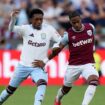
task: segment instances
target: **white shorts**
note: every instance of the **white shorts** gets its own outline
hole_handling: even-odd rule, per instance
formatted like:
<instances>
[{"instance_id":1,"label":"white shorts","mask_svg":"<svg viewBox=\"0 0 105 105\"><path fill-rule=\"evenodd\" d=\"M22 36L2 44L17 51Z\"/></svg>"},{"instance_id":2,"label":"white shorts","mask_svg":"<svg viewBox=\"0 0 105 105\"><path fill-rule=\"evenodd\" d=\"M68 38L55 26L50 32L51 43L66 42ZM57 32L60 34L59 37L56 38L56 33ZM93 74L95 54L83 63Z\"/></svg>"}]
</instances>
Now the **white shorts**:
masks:
<instances>
[{"instance_id":1,"label":"white shorts","mask_svg":"<svg viewBox=\"0 0 105 105\"><path fill-rule=\"evenodd\" d=\"M90 64L86 64L77 66L68 65L64 78L64 85L70 87L71 87L73 82L78 79L81 74L86 80L87 80L89 76L94 75L98 76L99 78L99 75L95 68L94 69L94 64L88 63Z\"/></svg>"},{"instance_id":2,"label":"white shorts","mask_svg":"<svg viewBox=\"0 0 105 105\"><path fill-rule=\"evenodd\" d=\"M27 79L27 78L29 75L36 84L39 79L44 79L47 83L48 81L48 75L43 69L36 67L37 68L22 66L24 65L19 64L16 68L16 70L15 70L13 75L9 83L9 85L14 87L18 87L23 80Z\"/></svg>"}]
</instances>

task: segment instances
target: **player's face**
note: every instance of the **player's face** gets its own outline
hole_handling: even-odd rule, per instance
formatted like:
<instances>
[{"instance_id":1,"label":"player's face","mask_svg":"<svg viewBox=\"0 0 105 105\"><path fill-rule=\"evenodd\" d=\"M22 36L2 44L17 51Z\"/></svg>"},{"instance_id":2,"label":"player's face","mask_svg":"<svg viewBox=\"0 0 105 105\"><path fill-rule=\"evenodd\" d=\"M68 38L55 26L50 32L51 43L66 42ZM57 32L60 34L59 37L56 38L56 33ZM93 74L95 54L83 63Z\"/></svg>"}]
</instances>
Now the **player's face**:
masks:
<instances>
[{"instance_id":1,"label":"player's face","mask_svg":"<svg viewBox=\"0 0 105 105\"><path fill-rule=\"evenodd\" d=\"M41 14L34 14L34 16L33 16L31 21L34 28L37 29L41 29L41 27L43 20L43 15Z\"/></svg>"},{"instance_id":2,"label":"player's face","mask_svg":"<svg viewBox=\"0 0 105 105\"><path fill-rule=\"evenodd\" d=\"M75 30L80 31L82 27L82 25L81 18L78 16L71 18L70 22L72 26Z\"/></svg>"}]
</instances>

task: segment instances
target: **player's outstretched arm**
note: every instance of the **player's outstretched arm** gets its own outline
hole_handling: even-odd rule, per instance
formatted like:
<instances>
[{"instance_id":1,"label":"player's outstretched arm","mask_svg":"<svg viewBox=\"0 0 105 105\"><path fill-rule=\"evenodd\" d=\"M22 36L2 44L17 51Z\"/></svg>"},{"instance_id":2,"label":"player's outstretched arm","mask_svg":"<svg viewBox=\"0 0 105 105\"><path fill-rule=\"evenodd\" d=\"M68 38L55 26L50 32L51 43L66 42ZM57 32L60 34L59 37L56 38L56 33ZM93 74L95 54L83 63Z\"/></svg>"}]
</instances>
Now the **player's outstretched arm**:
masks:
<instances>
[{"instance_id":1,"label":"player's outstretched arm","mask_svg":"<svg viewBox=\"0 0 105 105\"><path fill-rule=\"evenodd\" d=\"M54 47L52 50L52 52L48 57L49 61L50 60L59 54L59 52L65 47L61 42L58 47Z\"/></svg>"},{"instance_id":2,"label":"player's outstretched arm","mask_svg":"<svg viewBox=\"0 0 105 105\"><path fill-rule=\"evenodd\" d=\"M33 67L39 67L43 68L47 62L56 56L57 56L60 51L66 46L68 42L68 37L66 33L64 36L64 37L61 38L60 42L53 46L52 53L46 58L42 61L43 60L36 60L33 62L32 63Z\"/></svg>"},{"instance_id":3,"label":"player's outstretched arm","mask_svg":"<svg viewBox=\"0 0 105 105\"><path fill-rule=\"evenodd\" d=\"M49 56L42 61L46 64L49 60L51 60L52 59L60 53L58 52L62 52L60 51L66 46L61 43L59 44L58 45L53 47L51 53L52 54L47 55Z\"/></svg>"},{"instance_id":4,"label":"player's outstretched arm","mask_svg":"<svg viewBox=\"0 0 105 105\"><path fill-rule=\"evenodd\" d=\"M58 54L64 47L64 45L60 44L59 43L59 47L55 47L52 49L52 53L47 57L49 58L45 58L42 62L42 60L34 60L34 62L32 62L33 67L37 67L44 68L44 67L48 61L52 59L53 58L58 55Z\"/></svg>"},{"instance_id":5,"label":"player's outstretched arm","mask_svg":"<svg viewBox=\"0 0 105 105\"><path fill-rule=\"evenodd\" d=\"M8 28L10 32L12 32L14 28L16 22L16 18L19 12L19 11L20 10L16 9L12 11L11 14L11 20L9 24L9 28Z\"/></svg>"}]
</instances>

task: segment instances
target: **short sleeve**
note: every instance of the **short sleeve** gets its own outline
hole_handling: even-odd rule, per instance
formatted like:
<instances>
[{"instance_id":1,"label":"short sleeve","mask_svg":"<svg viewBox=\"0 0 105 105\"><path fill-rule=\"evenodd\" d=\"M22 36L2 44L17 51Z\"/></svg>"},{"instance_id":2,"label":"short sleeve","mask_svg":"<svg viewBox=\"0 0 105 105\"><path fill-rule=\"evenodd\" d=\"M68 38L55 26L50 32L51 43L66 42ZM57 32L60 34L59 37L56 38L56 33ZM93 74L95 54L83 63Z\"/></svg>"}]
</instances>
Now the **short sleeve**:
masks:
<instances>
[{"instance_id":1,"label":"short sleeve","mask_svg":"<svg viewBox=\"0 0 105 105\"><path fill-rule=\"evenodd\" d=\"M52 37L51 36L51 40L55 42L59 42L59 41L61 38L60 34L56 31L56 29L52 27L50 27L50 33Z\"/></svg>"},{"instance_id":2,"label":"short sleeve","mask_svg":"<svg viewBox=\"0 0 105 105\"><path fill-rule=\"evenodd\" d=\"M61 37L61 42L60 43L64 44L62 45L67 45L69 40L68 37L68 32L64 32L64 34L62 38Z\"/></svg>"}]
</instances>

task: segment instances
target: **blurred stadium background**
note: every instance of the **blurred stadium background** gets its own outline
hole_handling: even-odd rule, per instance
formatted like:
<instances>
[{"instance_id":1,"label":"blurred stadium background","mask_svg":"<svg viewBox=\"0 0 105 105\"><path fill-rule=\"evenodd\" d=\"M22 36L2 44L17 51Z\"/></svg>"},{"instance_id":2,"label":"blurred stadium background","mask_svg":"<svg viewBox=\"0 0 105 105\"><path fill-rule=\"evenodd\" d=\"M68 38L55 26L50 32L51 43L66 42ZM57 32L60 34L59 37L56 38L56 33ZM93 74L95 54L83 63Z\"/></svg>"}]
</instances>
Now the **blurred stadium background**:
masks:
<instances>
[{"instance_id":1,"label":"blurred stadium background","mask_svg":"<svg viewBox=\"0 0 105 105\"><path fill-rule=\"evenodd\" d=\"M20 12L17 19L16 25L26 24L30 23L29 13L32 8L37 8L37 7L41 8L44 12L44 21L52 25L57 29L61 36L63 36L64 31L71 27L71 26L68 19L68 13L72 10L76 10L80 13L83 20L83 23L91 23L95 26L96 30L95 35L95 46L96 52L95 50L94 55L96 63L96 68L100 75L100 85L97 90L96 94L91 104L89 105L105 105L104 99L105 97L105 67L105 0L0 0L0 41L2 42L0 45L0 93L6 84L7 85L9 80L13 73L14 69L16 66L19 60L19 56L21 52L22 44L22 39L15 33L10 33L8 30L8 26L10 19L10 13L14 8L20 9ZM69 53L67 49L66 48L59 54L60 55L49 62L47 63L46 70L48 71L49 75L49 85L47 89L45 100L43 104L44 105L53 105L54 98L56 94L57 90L62 84L67 62L68 56L69 58ZM34 99L34 95L36 87L32 87L34 86L29 77L22 85L25 85L19 88L14 96L15 97L9 98L11 99L4 104L5 105L32 105ZM83 94L86 88L85 84L86 84L82 77L80 77L74 84L80 86L74 87L74 88L69 95L65 97L63 101L63 105L68 105L72 104L76 105L80 104L82 100ZM51 51L49 50L48 54Z\"/></svg>"}]
</instances>

